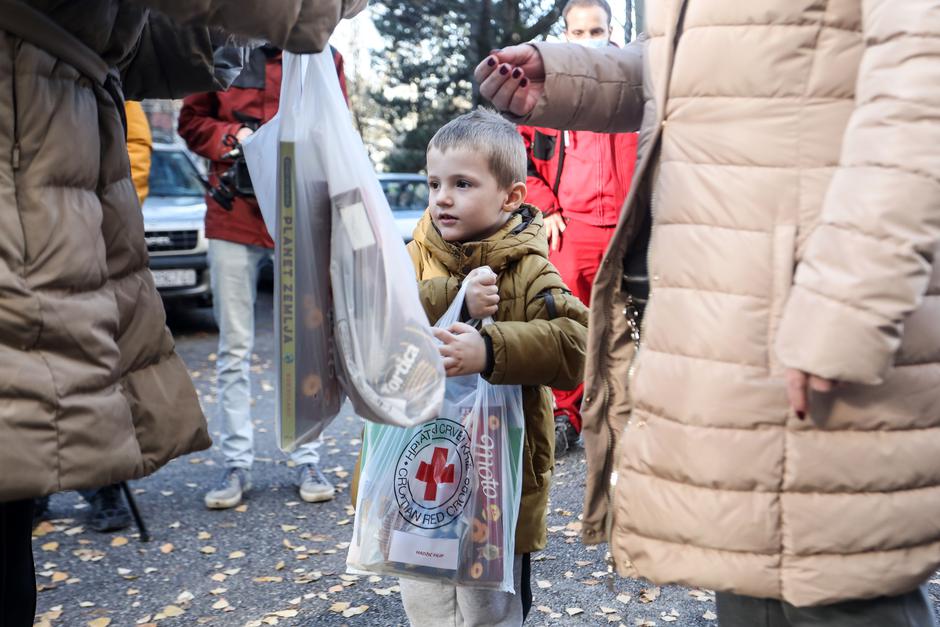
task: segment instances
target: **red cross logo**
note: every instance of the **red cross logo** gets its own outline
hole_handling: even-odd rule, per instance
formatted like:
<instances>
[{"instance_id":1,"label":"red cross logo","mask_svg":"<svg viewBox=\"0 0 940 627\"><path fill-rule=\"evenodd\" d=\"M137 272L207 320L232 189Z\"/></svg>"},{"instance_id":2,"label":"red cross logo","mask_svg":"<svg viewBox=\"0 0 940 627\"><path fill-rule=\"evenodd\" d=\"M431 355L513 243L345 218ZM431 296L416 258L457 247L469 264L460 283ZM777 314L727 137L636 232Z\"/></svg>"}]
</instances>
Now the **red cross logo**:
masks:
<instances>
[{"instance_id":1,"label":"red cross logo","mask_svg":"<svg viewBox=\"0 0 940 627\"><path fill-rule=\"evenodd\" d=\"M416 476L418 480L427 484L424 495L424 500L429 501L435 501L437 498L437 488L439 484L454 483L455 479L455 468L454 464L446 464L448 452L447 448L435 447L430 464L423 461L420 464Z\"/></svg>"}]
</instances>

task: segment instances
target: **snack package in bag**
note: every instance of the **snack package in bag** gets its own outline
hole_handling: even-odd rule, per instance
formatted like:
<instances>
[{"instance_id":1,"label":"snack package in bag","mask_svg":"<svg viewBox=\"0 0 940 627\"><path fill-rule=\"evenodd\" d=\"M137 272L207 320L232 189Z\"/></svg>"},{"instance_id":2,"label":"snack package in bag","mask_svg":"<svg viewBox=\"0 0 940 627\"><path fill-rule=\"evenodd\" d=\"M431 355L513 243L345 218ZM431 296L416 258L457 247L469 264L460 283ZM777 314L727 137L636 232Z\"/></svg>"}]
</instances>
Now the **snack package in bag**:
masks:
<instances>
[{"instance_id":1,"label":"snack package in bag","mask_svg":"<svg viewBox=\"0 0 940 627\"><path fill-rule=\"evenodd\" d=\"M304 88L303 57L284 53L279 114L250 137L244 148L256 193L269 231L275 240L275 310L276 360L278 372L277 439L280 447L288 451L319 436L341 409L343 397L335 366L332 315L332 295L329 275L331 208L328 186L316 156L315 141L307 111L318 95Z\"/></svg>"},{"instance_id":2,"label":"snack package in bag","mask_svg":"<svg viewBox=\"0 0 940 627\"><path fill-rule=\"evenodd\" d=\"M375 422L410 427L432 420L438 413L443 401L445 374L437 346L419 298L414 269L362 141L352 124L350 114L342 95L330 52L311 55L303 89L317 95L306 112L312 128L313 146L328 187L332 209L330 275L332 279L338 368L344 389L359 416Z\"/></svg>"},{"instance_id":3,"label":"snack package in bag","mask_svg":"<svg viewBox=\"0 0 940 627\"><path fill-rule=\"evenodd\" d=\"M514 537L521 495L521 464L524 436L524 418L520 386L493 386L478 375L447 378L444 405L437 419L418 427L404 429L385 425L366 424L363 445L355 524L347 559L348 571L444 581L457 585L513 592ZM464 287L436 326L445 328L458 321L465 294Z\"/></svg>"}]
</instances>

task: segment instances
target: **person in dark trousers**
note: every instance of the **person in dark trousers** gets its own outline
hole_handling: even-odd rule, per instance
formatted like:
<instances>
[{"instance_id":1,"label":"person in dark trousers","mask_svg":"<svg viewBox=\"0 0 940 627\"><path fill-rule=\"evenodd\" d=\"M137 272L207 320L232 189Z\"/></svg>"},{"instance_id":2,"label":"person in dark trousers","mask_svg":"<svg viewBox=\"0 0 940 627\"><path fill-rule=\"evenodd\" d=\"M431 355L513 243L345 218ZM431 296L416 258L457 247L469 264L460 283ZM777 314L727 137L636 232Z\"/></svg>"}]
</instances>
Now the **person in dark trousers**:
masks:
<instances>
[{"instance_id":1,"label":"person in dark trousers","mask_svg":"<svg viewBox=\"0 0 940 627\"><path fill-rule=\"evenodd\" d=\"M337 20L362 8L363 0L270 0L260 3L213 0L118 1L0 0L0 260L0 497L0 623L5 627L32 626L36 589L30 550L33 499L59 491L95 488L149 475L176 457L211 446L207 426L187 368L176 353L160 298L149 270L142 216L132 181L125 140L124 98L178 98L195 91L225 88L243 64L238 47L215 46L210 25L232 33L264 39L297 53L322 51Z\"/></svg>"},{"instance_id":2,"label":"person in dark trousers","mask_svg":"<svg viewBox=\"0 0 940 627\"><path fill-rule=\"evenodd\" d=\"M31 540L33 500L26 500L0 503L0 627L18 627L32 625L36 604L34 564L32 554Z\"/></svg>"}]
</instances>

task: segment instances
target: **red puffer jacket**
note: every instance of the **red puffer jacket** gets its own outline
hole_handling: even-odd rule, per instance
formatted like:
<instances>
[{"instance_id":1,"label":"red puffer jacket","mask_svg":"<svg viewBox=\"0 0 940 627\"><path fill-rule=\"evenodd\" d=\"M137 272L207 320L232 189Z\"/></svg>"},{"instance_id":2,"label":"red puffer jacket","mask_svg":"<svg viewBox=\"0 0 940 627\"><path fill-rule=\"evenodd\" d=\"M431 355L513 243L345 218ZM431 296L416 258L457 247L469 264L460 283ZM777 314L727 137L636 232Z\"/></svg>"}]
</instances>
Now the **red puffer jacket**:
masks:
<instances>
[{"instance_id":1,"label":"red puffer jacket","mask_svg":"<svg viewBox=\"0 0 940 627\"><path fill-rule=\"evenodd\" d=\"M583 131L564 131L519 125L518 130L525 140L529 166L527 182L528 192L527 202L537 206L546 216L561 210L566 218L578 220L594 226L616 226L622 205L630 186L636 162L637 133L606 134Z\"/></svg>"},{"instance_id":2,"label":"red puffer jacket","mask_svg":"<svg viewBox=\"0 0 940 627\"><path fill-rule=\"evenodd\" d=\"M260 48L253 53L250 63L227 91L196 94L185 98L180 112L178 132L193 152L211 161L209 183L215 187L218 183L218 175L230 167L233 163L222 156L231 150L222 143L227 135L233 135L245 124L238 116L253 118L263 123L269 121L278 111L281 80L281 55L279 51ZM208 238L225 240L243 244L273 248L274 244L266 228L255 197L235 197L232 210L228 211L207 195L206 234ZM345 97L346 89L342 56L333 48L334 60L342 89Z\"/></svg>"}]
</instances>

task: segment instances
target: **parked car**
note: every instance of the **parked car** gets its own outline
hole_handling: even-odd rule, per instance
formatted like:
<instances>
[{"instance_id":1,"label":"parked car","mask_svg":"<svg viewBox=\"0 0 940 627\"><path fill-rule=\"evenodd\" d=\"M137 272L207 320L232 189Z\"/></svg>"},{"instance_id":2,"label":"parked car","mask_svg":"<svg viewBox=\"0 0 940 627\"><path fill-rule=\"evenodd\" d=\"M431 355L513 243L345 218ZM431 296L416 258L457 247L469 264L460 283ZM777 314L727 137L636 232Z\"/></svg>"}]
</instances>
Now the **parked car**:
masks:
<instances>
[{"instance_id":1,"label":"parked car","mask_svg":"<svg viewBox=\"0 0 940 627\"><path fill-rule=\"evenodd\" d=\"M204 179L189 152L182 145L155 143L149 180L149 195L143 205L145 236L150 258L150 266L156 286L164 299L195 299L204 304L211 303L211 290L208 266L208 242L205 236L204 224L206 211Z\"/></svg>"},{"instance_id":2,"label":"parked car","mask_svg":"<svg viewBox=\"0 0 940 627\"><path fill-rule=\"evenodd\" d=\"M429 190L426 177L418 174L394 173L378 174L379 180L391 208L397 226L403 238L407 242L411 241L413 232L419 220L428 206Z\"/></svg>"}]
</instances>

